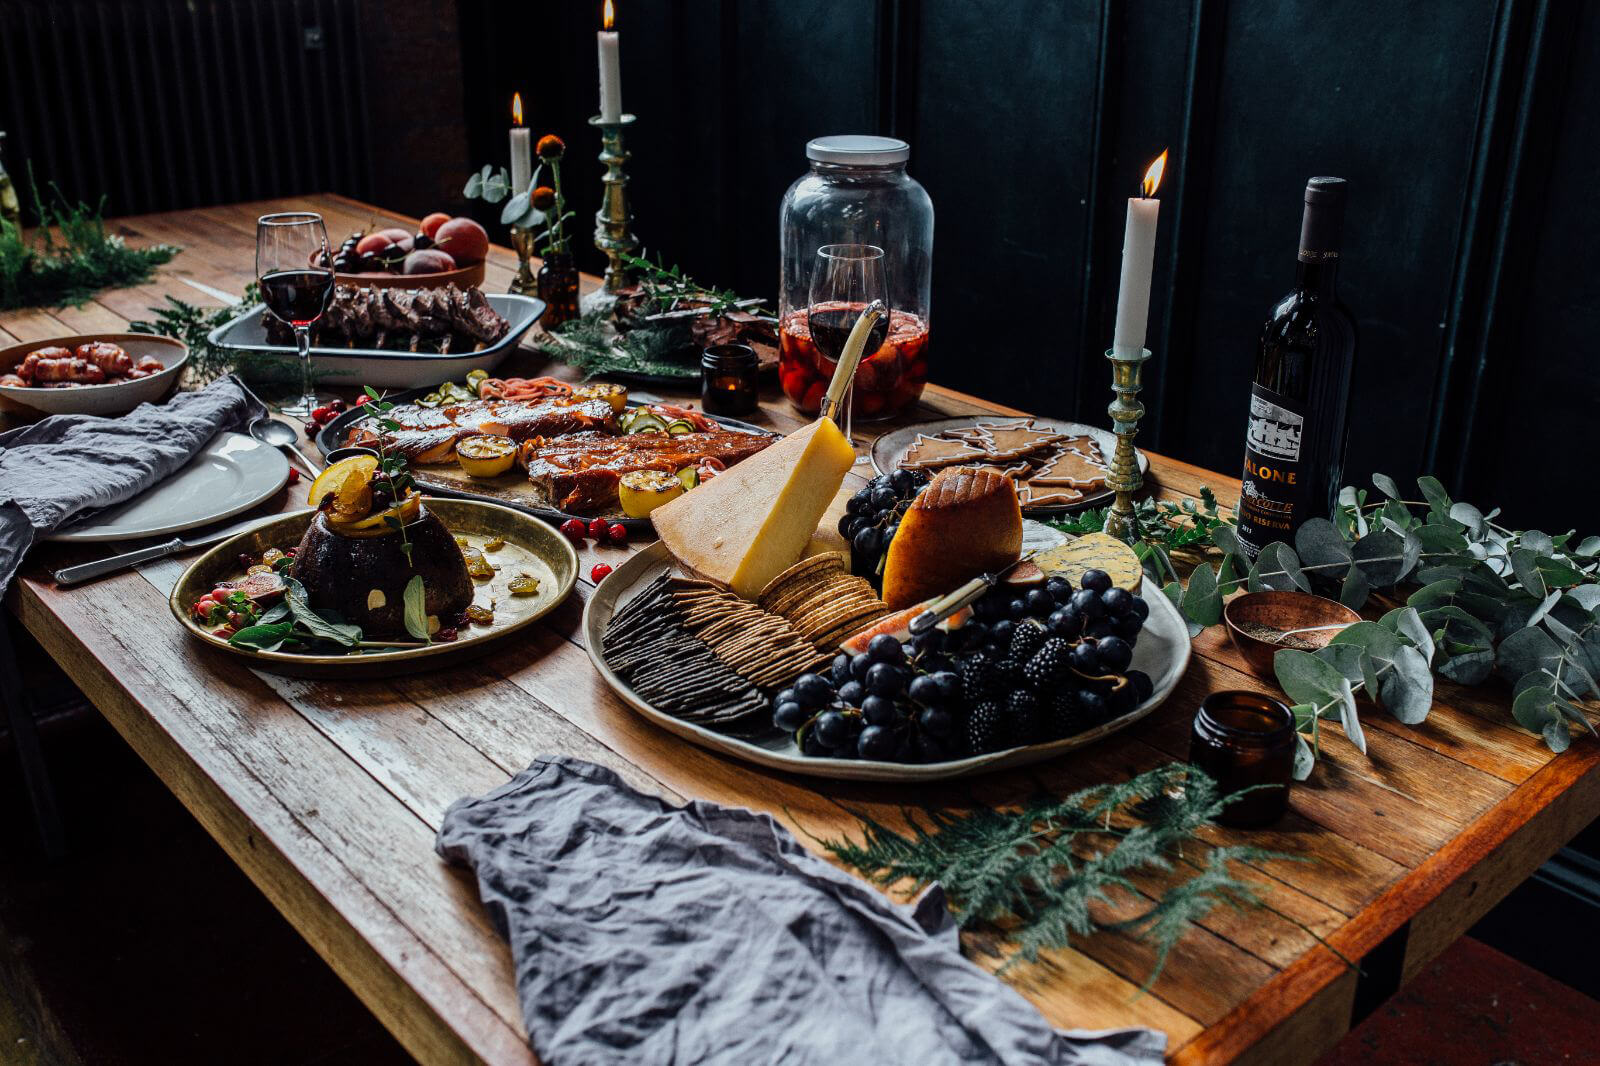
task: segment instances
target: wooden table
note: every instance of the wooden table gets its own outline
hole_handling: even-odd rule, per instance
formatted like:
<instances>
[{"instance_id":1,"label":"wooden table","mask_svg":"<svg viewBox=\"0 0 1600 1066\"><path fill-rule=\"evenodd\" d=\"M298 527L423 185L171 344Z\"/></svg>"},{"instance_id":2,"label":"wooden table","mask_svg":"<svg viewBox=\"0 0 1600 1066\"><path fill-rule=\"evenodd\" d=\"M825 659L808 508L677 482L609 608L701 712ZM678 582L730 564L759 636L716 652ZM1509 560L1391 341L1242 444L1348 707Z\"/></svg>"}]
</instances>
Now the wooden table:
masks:
<instances>
[{"instance_id":1,"label":"wooden table","mask_svg":"<svg viewBox=\"0 0 1600 1066\"><path fill-rule=\"evenodd\" d=\"M78 589L56 590L47 572L95 553L51 544L35 551L6 601L22 622L261 889L406 1046L423 1062L529 1063L507 951L480 907L471 877L440 862L431 845L447 804L498 785L541 753L562 752L612 767L637 786L675 800L704 799L768 811L794 828L829 837L852 832L851 807L892 822L900 805L948 800L967 790L822 783L726 761L672 737L629 710L599 680L584 651L579 623L589 581L520 645L458 670L390 681L334 684L263 675L189 639L169 617L165 597L186 563L173 559ZM1135 994L1152 958L1148 947L1119 936L1101 935L1013 972L1013 982L1056 1025L1096 1028L1141 1023L1167 1031L1175 1062L1309 1062L1459 935L1600 811L1600 744L1581 740L1559 758L1511 722L1503 688L1462 689L1440 681L1439 703L1424 727L1407 728L1368 708L1369 759L1361 756L1330 726L1314 779L1294 791L1291 814L1267 832L1212 831L1213 843L1248 841L1315 860L1270 862L1251 870L1271 909L1239 914L1223 907L1186 935L1149 995ZM167 295L213 304L181 281L187 277L235 294L250 280L255 217L265 211L313 208L326 214L333 235L394 216L337 197L321 196L124 219L116 227L132 241L175 241L186 250L149 285L104 293L84 308L0 314L0 339L44 339L64 332L115 329ZM1191 714L1202 695L1221 688L1261 688L1216 628L1198 637L1191 666L1170 702L1138 726L1057 762L971 781L974 794L994 804L1042 787L1063 791L1185 758ZM1170 498L1210 485L1226 500L1237 497L1238 481L1151 454L1151 485ZM930 387L917 418L997 410L970 397ZM781 430L800 423L784 401L764 402L763 420ZM510 253L497 250L485 287L501 290L512 276ZM620 549L584 549L581 568L621 559ZM968 936L968 954L992 967L994 945ZM276 505L302 505L304 481ZM528 352L516 371L543 369Z\"/></svg>"}]
</instances>

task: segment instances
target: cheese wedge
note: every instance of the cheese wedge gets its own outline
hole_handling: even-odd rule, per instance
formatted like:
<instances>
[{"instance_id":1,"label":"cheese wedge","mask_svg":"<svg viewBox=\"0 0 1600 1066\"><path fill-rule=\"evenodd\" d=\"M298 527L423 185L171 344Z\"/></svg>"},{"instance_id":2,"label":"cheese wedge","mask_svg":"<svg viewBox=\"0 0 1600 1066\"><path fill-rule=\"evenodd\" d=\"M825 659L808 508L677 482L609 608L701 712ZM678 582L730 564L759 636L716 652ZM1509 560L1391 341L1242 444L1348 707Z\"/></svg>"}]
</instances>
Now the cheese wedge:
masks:
<instances>
[{"instance_id":1,"label":"cheese wedge","mask_svg":"<svg viewBox=\"0 0 1600 1066\"><path fill-rule=\"evenodd\" d=\"M741 597L754 598L769 581L798 560L854 461L853 449L833 421L823 418L746 459L689 492L655 509L650 516L659 536L676 558L702 575L725 584Z\"/></svg>"}]
</instances>

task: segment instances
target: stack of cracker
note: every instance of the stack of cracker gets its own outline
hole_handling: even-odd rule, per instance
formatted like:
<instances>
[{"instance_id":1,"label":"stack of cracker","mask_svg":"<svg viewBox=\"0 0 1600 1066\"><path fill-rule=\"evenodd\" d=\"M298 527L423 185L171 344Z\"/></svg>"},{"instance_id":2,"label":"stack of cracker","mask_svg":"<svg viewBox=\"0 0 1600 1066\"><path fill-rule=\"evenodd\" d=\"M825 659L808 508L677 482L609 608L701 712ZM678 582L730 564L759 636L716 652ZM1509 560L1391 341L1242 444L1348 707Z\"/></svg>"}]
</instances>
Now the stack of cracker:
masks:
<instances>
[{"instance_id":1,"label":"stack of cracker","mask_svg":"<svg viewBox=\"0 0 1600 1066\"><path fill-rule=\"evenodd\" d=\"M887 616L891 612L865 579L849 573L843 553L825 552L798 562L772 580L760 593L758 599L761 608L785 617L803 637L820 650L831 654L844 639Z\"/></svg>"},{"instance_id":2,"label":"stack of cracker","mask_svg":"<svg viewBox=\"0 0 1600 1066\"><path fill-rule=\"evenodd\" d=\"M612 617L602 641L607 664L653 707L688 721L733 732L762 732L771 725L767 692L784 686L805 671L822 667L828 659L782 617L768 612L711 583L662 574Z\"/></svg>"},{"instance_id":3,"label":"stack of cracker","mask_svg":"<svg viewBox=\"0 0 1600 1066\"><path fill-rule=\"evenodd\" d=\"M1029 418L1000 422L981 422L946 430L935 436L919 435L898 464L903 468L931 471L943 467L960 465L990 470L1014 481L1022 508L1071 505L1103 490L1109 469L1097 442L1090 436L1073 436L1040 428Z\"/></svg>"}]
</instances>

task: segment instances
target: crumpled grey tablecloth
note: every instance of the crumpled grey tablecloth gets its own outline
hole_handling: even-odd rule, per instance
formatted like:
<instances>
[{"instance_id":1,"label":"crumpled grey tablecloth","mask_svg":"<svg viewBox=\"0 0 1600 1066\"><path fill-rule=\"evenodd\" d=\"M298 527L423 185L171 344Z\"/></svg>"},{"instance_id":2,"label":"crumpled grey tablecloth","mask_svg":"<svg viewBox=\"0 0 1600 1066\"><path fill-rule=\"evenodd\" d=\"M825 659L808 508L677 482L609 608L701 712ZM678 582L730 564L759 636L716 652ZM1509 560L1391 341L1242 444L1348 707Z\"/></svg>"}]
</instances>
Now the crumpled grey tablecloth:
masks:
<instances>
[{"instance_id":1,"label":"crumpled grey tablecloth","mask_svg":"<svg viewBox=\"0 0 1600 1066\"><path fill-rule=\"evenodd\" d=\"M949 1063L1029 1063L1098 1066L1154 1066L1162 1061L1166 1036L1143 1028L1099 1033L1057 1033L1016 991L960 956L955 926L936 887L913 906L896 905L877 890L811 854L768 815L701 802L678 808L632 789L610 770L565 757L545 757L485 797L459 800L445 814L436 845L440 855L473 868L492 920L510 943L524 1019L533 1049L548 1064L781 1064L942 1066Z\"/></svg>"},{"instance_id":2,"label":"crumpled grey tablecloth","mask_svg":"<svg viewBox=\"0 0 1600 1066\"><path fill-rule=\"evenodd\" d=\"M38 534L50 532L88 512L126 501L180 469L222 429L243 429L263 410L232 377L224 377L195 392L178 394L164 405L143 404L123 416L58 415L0 434L0 593L6 588Z\"/></svg>"}]
</instances>

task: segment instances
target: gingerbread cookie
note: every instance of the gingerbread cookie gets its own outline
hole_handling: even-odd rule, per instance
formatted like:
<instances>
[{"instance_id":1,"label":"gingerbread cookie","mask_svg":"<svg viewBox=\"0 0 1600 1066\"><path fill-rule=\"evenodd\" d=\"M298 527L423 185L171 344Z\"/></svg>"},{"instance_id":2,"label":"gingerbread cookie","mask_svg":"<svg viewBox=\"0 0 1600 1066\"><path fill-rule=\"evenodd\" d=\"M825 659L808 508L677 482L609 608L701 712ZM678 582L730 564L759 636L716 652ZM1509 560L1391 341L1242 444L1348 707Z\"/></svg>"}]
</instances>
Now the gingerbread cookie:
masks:
<instances>
[{"instance_id":1,"label":"gingerbread cookie","mask_svg":"<svg viewBox=\"0 0 1600 1066\"><path fill-rule=\"evenodd\" d=\"M1042 486L1061 486L1096 487L1104 484L1107 472L1105 467L1072 448L1063 448L1058 451L1035 473L1029 479L1030 483Z\"/></svg>"},{"instance_id":2,"label":"gingerbread cookie","mask_svg":"<svg viewBox=\"0 0 1600 1066\"><path fill-rule=\"evenodd\" d=\"M969 460L982 461L989 458L984 451L964 441L933 437L918 434L914 442L899 462L900 467L906 469L931 469L963 463Z\"/></svg>"},{"instance_id":3,"label":"gingerbread cookie","mask_svg":"<svg viewBox=\"0 0 1600 1066\"><path fill-rule=\"evenodd\" d=\"M972 442L982 449L991 460L1005 460L1017 458L1040 451L1064 439L1066 435L1035 429L1030 422L1023 425L1001 426L979 425L985 431L981 437L971 438Z\"/></svg>"},{"instance_id":4,"label":"gingerbread cookie","mask_svg":"<svg viewBox=\"0 0 1600 1066\"><path fill-rule=\"evenodd\" d=\"M1069 486L1040 486L1030 482L1019 484L1017 489L1019 502L1023 508L1051 506L1066 506L1078 503L1085 498L1085 493Z\"/></svg>"},{"instance_id":5,"label":"gingerbread cookie","mask_svg":"<svg viewBox=\"0 0 1600 1066\"><path fill-rule=\"evenodd\" d=\"M966 440L975 443L985 442L993 431L1000 431L1032 428L1033 423L1031 418L1022 418L1009 422L979 422L967 427L959 427L944 431L941 436L952 439Z\"/></svg>"}]
</instances>

